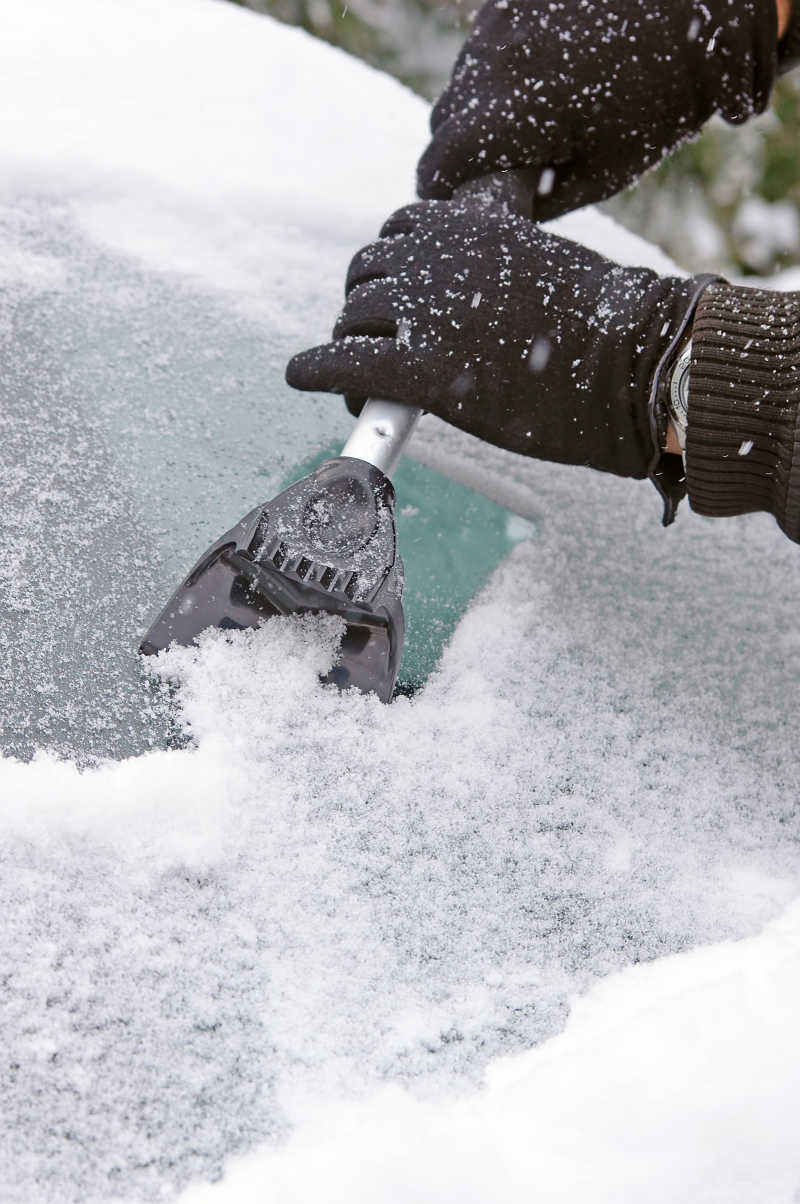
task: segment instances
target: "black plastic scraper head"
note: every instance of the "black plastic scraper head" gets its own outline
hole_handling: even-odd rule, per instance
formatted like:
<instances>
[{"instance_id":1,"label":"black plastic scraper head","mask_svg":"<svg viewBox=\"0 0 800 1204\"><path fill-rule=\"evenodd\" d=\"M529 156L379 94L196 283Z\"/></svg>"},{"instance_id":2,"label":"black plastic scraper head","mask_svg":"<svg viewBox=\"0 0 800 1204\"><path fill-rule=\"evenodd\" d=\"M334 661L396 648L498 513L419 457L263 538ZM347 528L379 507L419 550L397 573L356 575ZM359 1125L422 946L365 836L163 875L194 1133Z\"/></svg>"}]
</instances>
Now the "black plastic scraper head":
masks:
<instances>
[{"instance_id":1,"label":"black plastic scraper head","mask_svg":"<svg viewBox=\"0 0 800 1204\"><path fill-rule=\"evenodd\" d=\"M384 703L392 698L405 633L402 606L403 569L397 550L394 489L385 474L364 460L340 456L327 462L269 502L254 509L206 552L149 629L139 649L145 655L155 654L173 643L188 646L207 628L240 629L255 627L271 616L323 612L340 616L346 624L339 661L325 679L344 689L352 685L364 692L375 692Z\"/></svg>"}]
</instances>

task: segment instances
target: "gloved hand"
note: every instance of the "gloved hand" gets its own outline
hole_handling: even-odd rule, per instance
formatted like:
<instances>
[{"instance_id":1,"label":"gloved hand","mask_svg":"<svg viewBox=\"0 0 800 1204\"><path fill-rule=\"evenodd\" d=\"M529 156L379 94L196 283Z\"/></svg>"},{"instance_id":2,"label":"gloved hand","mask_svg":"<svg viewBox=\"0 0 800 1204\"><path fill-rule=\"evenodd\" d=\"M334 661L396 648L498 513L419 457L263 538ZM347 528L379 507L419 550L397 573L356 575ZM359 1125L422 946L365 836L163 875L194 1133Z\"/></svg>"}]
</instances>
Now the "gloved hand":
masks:
<instances>
[{"instance_id":1,"label":"gloved hand","mask_svg":"<svg viewBox=\"0 0 800 1204\"><path fill-rule=\"evenodd\" d=\"M448 198L461 183L499 169L527 166L542 169L534 217L541 221L615 194L694 132L717 110L729 122L740 123L767 106L777 67L777 20L775 0L628 0L616 4L600 0L489 0L482 9L454 68L451 81L432 112L433 137L418 166L418 195L428 198Z\"/></svg>"},{"instance_id":2,"label":"gloved hand","mask_svg":"<svg viewBox=\"0 0 800 1204\"><path fill-rule=\"evenodd\" d=\"M287 367L287 383L299 389L343 393L353 413L370 397L412 403L495 445L523 454L564 463L582 464L628 477L651 476L665 436L666 418L656 408L654 384L659 367L679 338L708 279L660 278L650 270L623 268L492 203L475 197L407 206L388 220L378 240L355 255L347 276L345 307L334 329L334 342L295 355Z\"/></svg>"}]
</instances>

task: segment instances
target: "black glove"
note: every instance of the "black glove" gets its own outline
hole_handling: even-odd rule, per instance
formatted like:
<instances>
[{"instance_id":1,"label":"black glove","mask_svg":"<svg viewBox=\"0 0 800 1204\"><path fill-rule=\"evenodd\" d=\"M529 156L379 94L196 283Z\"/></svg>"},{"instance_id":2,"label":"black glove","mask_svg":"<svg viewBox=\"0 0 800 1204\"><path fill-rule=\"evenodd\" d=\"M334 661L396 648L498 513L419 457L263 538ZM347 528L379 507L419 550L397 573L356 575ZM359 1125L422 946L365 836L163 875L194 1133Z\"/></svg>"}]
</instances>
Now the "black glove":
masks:
<instances>
[{"instance_id":1,"label":"black glove","mask_svg":"<svg viewBox=\"0 0 800 1204\"><path fill-rule=\"evenodd\" d=\"M380 239L357 254L348 272L346 305L334 329L334 342L296 355L287 366L287 383L299 389L343 393L353 413L370 397L412 403L495 445L531 456L639 478L655 474L666 429L654 387L659 367L674 349L709 278L690 279L660 278L650 270L624 268L485 201L470 199L424 203L400 210L384 226Z\"/></svg>"},{"instance_id":2,"label":"black glove","mask_svg":"<svg viewBox=\"0 0 800 1204\"><path fill-rule=\"evenodd\" d=\"M418 166L418 191L422 197L448 198L460 183L496 170L527 166L543 169L535 215L541 221L615 194L699 128L717 110L727 121L739 123L767 107L777 65L777 15L774 0L561 0L492 0L483 7L455 66L450 83L432 113L433 138Z\"/></svg>"}]
</instances>

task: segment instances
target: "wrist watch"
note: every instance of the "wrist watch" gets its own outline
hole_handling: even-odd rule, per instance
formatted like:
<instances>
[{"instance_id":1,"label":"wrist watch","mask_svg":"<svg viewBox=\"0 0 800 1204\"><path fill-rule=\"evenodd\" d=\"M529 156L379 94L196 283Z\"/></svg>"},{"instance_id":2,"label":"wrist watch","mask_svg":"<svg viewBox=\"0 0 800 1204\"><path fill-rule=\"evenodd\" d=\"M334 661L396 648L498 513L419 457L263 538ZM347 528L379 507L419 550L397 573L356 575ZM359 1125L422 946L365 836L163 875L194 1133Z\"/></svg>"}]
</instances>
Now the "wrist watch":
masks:
<instances>
[{"instance_id":1,"label":"wrist watch","mask_svg":"<svg viewBox=\"0 0 800 1204\"><path fill-rule=\"evenodd\" d=\"M688 399L692 344L691 339L685 343L676 360L670 378L668 392L668 409L682 453L685 455L688 420Z\"/></svg>"}]
</instances>

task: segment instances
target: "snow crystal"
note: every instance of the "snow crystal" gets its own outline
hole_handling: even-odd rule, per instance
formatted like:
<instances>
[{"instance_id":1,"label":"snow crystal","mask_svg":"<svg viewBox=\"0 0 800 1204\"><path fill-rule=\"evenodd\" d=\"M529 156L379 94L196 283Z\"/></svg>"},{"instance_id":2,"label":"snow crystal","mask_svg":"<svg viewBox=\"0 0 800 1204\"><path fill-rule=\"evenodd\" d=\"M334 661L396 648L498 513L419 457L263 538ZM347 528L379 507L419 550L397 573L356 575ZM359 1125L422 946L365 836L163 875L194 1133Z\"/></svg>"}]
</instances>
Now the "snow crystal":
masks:
<instances>
[{"instance_id":1,"label":"snow crystal","mask_svg":"<svg viewBox=\"0 0 800 1204\"><path fill-rule=\"evenodd\" d=\"M545 197L551 193L555 180L555 173L552 168L547 168L542 171L539 181L537 189L538 194Z\"/></svg>"},{"instance_id":2,"label":"snow crystal","mask_svg":"<svg viewBox=\"0 0 800 1204\"><path fill-rule=\"evenodd\" d=\"M396 340L399 345L407 347L411 346L411 337L412 325L408 318L403 317L398 320L397 327Z\"/></svg>"},{"instance_id":3,"label":"snow crystal","mask_svg":"<svg viewBox=\"0 0 800 1204\"><path fill-rule=\"evenodd\" d=\"M537 374L542 372L546 367L550 357L551 351L550 339L539 336L535 339L532 345L529 355L529 365L532 372Z\"/></svg>"}]
</instances>

